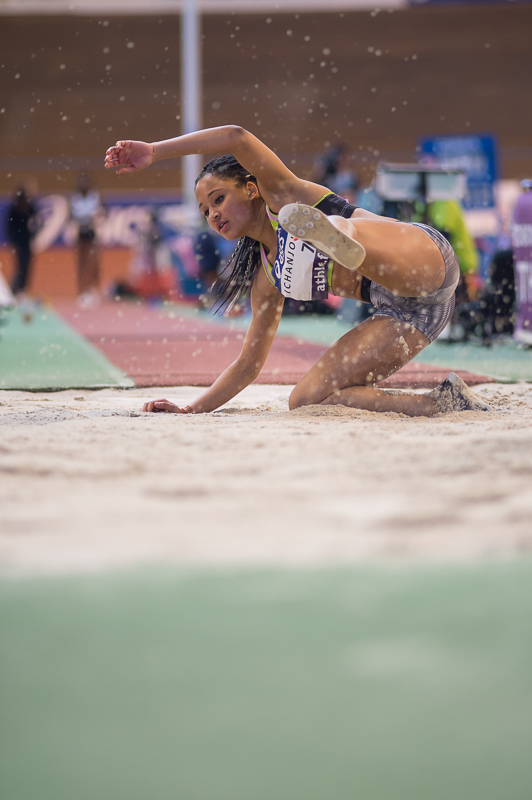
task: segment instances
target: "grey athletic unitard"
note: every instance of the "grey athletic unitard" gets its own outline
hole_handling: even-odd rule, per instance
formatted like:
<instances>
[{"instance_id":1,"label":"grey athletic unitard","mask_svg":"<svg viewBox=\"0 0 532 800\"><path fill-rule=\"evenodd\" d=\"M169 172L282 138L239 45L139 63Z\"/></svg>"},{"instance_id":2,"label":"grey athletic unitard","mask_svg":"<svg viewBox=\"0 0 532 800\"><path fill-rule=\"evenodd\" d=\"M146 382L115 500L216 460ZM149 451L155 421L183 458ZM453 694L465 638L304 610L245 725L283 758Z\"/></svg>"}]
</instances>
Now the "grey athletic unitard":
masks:
<instances>
[{"instance_id":1,"label":"grey athletic unitard","mask_svg":"<svg viewBox=\"0 0 532 800\"><path fill-rule=\"evenodd\" d=\"M450 319L455 305L455 291L459 277L459 265L453 249L447 239L430 226L420 223L411 223L422 230L435 242L443 256L445 267L445 276L442 286L434 292L424 297L404 297L397 295L365 277L362 280L361 292L363 300L372 304L376 309L373 316L390 316L403 321L418 329L432 342L442 331Z\"/></svg>"}]
</instances>

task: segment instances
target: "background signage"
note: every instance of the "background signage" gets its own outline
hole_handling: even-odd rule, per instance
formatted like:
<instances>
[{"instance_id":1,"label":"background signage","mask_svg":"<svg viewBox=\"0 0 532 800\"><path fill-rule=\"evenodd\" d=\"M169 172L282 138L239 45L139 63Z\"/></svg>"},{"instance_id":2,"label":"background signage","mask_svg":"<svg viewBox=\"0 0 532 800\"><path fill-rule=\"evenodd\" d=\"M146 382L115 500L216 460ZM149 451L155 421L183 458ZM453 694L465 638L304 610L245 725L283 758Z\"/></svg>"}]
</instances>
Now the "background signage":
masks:
<instances>
[{"instance_id":1,"label":"background signage","mask_svg":"<svg viewBox=\"0 0 532 800\"><path fill-rule=\"evenodd\" d=\"M495 206L494 185L498 177L497 162L497 145L494 137L485 135L458 135L424 138L419 141L418 149L420 163L427 165L437 165L452 169L460 169L465 171L467 180L467 189L461 205L466 209L491 208Z\"/></svg>"}]
</instances>

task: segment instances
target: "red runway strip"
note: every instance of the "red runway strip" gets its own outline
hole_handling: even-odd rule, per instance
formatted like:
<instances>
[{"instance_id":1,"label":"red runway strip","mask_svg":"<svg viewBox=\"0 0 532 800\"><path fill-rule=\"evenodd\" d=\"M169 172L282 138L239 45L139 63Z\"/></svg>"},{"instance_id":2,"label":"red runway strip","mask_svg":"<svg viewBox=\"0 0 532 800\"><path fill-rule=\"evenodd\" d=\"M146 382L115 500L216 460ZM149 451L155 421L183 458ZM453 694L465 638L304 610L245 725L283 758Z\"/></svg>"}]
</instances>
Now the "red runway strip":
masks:
<instances>
[{"instance_id":1,"label":"red runway strip","mask_svg":"<svg viewBox=\"0 0 532 800\"><path fill-rule=\"evenodd\" d=\"M84 336L113 363L133 379L138 387L195 385L208 387L240 353L245 332L198 317L180 315L178 307L172 313L144 305L122 302L111 302L94 309L80 310L74 303L57 303L56 309L68 323ZM296 384L325 351L328 347L279 335L274 342L262 371L255 383L267 384ZM384 388L434 388L452 368L435 367L417 362L412 362L378 385ZM456 371L469 385L495 381L491 377Z\"/></svg>"}]
</instances>

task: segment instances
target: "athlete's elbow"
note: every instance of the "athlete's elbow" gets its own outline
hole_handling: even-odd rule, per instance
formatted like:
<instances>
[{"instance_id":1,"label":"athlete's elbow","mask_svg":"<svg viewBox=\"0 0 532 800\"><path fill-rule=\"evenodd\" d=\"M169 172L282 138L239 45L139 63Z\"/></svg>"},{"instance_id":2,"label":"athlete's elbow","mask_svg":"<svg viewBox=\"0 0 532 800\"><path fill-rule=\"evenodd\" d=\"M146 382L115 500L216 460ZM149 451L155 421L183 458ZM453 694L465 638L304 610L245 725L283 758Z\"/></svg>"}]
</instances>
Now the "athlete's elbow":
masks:
<instances>
[{"instance_id":1,"label":"athlete's elbow","mask_svg":"<svg viewBox=\"0 0 532 800\"><path fill-rule=\"evenodd\" d=\"M231 146L234 148L238 148L238 146L243 144L248 136L250 135L248 131L242 127L238 125L229 125L227 127L230 137Z\"/></svg>"},{"instance_id":2,"label":"athlete's elbow","mask_svg":"<svg viewBox=\"0 0 532 800\"><path fill-rule=\"evenodd\" d=\"M246 385L254 381L259 375L263 365L262 361L250 359L239 361L238 368L243 380L246 380Z\"/></svg>"}]
</instances>

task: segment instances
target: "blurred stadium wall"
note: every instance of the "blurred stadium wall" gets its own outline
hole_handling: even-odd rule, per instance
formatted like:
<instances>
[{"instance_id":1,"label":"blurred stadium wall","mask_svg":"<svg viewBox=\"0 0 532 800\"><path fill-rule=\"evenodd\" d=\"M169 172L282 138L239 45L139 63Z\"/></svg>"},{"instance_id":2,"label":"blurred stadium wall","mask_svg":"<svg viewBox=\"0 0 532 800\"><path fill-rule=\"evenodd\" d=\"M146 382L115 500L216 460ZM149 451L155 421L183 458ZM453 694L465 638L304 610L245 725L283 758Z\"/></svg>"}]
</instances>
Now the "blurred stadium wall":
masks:
<instances>
[{"instance_id":1,"label":"blurred stadium wall","mask_svg":"<svg viewBox=\"0 0 532 800\"><path fill-rule=\"evenodd\" d=\"M205 127L237 122L261 137L301 175L309 174L315 155L338 140L353 146L361 181L367 182L378 159L413 160L419 136L482 132L497 135L500 147L500 178L519 178L532 174L532 107L525 92L532 83L532 3L426 4L369 10L366 3L347 0L264 3L259 0L232 3L203 0L203 115ZM89 170L100 190L173 189L180 186L179 162L167 162L137 176L117 176L102 170L104 150L118 138L159 139L180 134L180 14L167 11L181 6L167 2L51 3L0 0L0 174L3 192L11 192L25 177L35 177L41 193L71 190L79 170ZM151 14L120 13L122 9L138 10L148 7ZM36 14L45 7L70 13Z\"/></svg>"}]
</instances>

